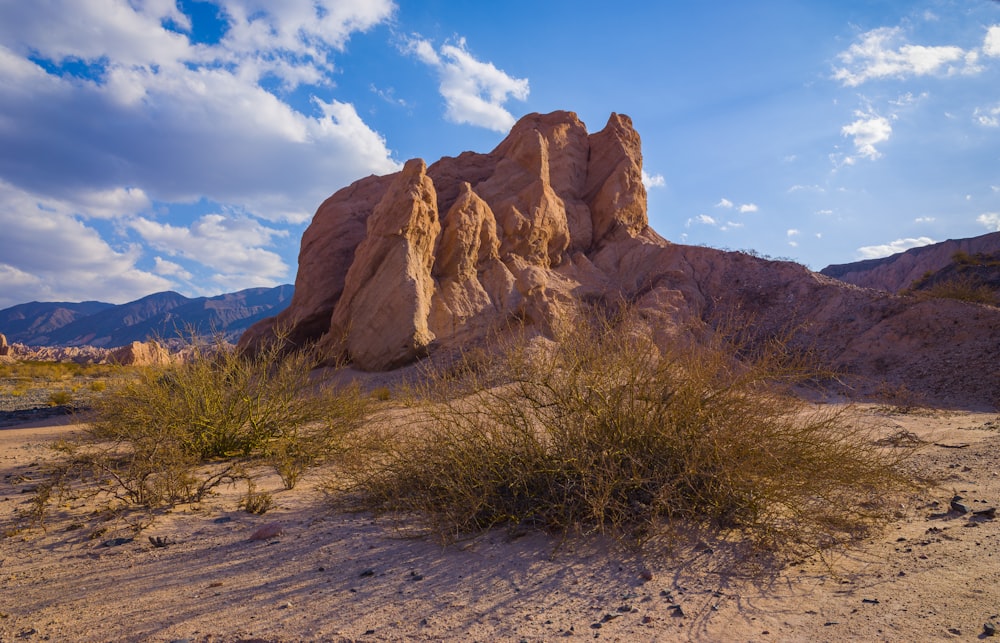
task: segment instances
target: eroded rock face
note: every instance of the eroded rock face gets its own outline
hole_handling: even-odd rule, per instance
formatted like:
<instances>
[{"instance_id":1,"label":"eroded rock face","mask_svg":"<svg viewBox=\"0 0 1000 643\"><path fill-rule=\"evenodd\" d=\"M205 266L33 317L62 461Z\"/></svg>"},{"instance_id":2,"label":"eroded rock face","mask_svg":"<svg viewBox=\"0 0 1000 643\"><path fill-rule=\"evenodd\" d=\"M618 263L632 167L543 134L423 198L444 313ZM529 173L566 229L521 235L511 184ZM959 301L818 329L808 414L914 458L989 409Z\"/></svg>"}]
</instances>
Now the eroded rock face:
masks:
<instances>
[{"instance_id":1,"label":"eroded rock face","mask_svg":"<svg viewBox=\"0 0 1000 643\"><path fill-rule=\"evenodd\" d=\"M172 359L170 353L156 341L140 342L136 341L127 345L111 350L107 358L110 363L128 366L161 366L169 364Z\"/></svg>"},{"instance_id":2,"label":"eroded rock face","mask_svg":"<svg viewBox=\"0 0 1000 643\"><path fill-rule=\"evenodd\" d=\"M942 404L1000 406L1000 309L957 302L919 301L846 284L790 262L767 261L747 254L671 244L648 226L640 141L628 116L613 114L602 131L590 135L573 112L522 117L505 140L487 155L470 152L429 165L413 159L397 174L363 179L326 199L303 237L294 297L288 310L251 328L239 342L245 350L284 332L296 343L319 341L324 348L366 370L389 370L436 351L451 351L482 340L513 319L546 333L583 301L614 306L626 302L660 345L700 340L723 324L749 324L749 333L764 337L794 332L796 342L825 357L828 364L858 375L859 391L885 384L903 386Z\"/></svg>"},{"instance_id":3,"label":"eroded rock face","mask_svg":"<svg viewBox=\"0 0 1000 643\"><path fill-rule=\"evenodd\" d=\"M646 193L642 184L640 139L627 116L612 115L605 130L591 136L573 112L526 115L491 154L465 153L456 158L444 158L427 168L420 159L409 161L401 172L383 177L366 177L325 200L303 237L295 293L287 311L250 329L240 341L245 348L284 332L295 344L319 340L324 348L367 370L386 370L414 360L435 345L447 347L482 336L499 321L517 316L545 326L569 297L551 272L572 265L572 254L589 252L610 236L632 238L646 228Z\"/></svg>"},{"instance_id":4,"label":"eroded rock face","mask_svg":"<svg viewBox=\"0 0 1000 643\"><path fill-rule=\"evenodd\" d=\"M10 348L5 335L0 334L0 356L5 356L9 354Z\"/></svg>"},{"instance_id":5,"label":"eroded rock face","mask_svg":"<svg viewBox=\"0 0 1000 643\"><path fill-rule=\"evenodd\" d=\"M334 308L330 325L323 341L328 349L344 349L359 367L371 370L388 369L408 363L424 353L434 336L427 325L435 286L431 273L435 258L434 250L441 228L437 212L436 193L423 161L417 159L408 162L401 173L397 174L367 220L367 235L358 245L352 262L345 277L343 291Z\"/></svg>"}]
</instances>

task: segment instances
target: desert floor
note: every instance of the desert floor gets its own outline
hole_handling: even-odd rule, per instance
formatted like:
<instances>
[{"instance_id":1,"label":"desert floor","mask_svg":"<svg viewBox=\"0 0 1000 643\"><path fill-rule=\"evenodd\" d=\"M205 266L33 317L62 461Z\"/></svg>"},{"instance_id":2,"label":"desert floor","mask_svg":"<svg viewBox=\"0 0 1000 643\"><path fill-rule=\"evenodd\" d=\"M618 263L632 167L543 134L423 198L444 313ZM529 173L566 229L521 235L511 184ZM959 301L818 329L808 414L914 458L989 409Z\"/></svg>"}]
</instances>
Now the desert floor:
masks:
<instances>
[{"instance_id":1,"label":"desert floor","mask_svg":"<svg viewBox=\"0 0 1000 643\"><path fill-rule=\"evenodd\" d=\"M893 415L869 406L861 410L889 432L911 431L927 443L916 456L919 467L941 483L900 508L904 518L858 546L776 569L756 560L734 561L740 555L725 543L704 541L666 555L639 558L593 536L560 541L534 532L515 537L498 530L446 547L400 524L329 509L315 477L286 492L275 477L259 480L257 488L273 491L277 506L263 515L251 515L236 508L246 486L227 487L204 503L159 514L137 537L127 523L111 519L96 533L92 515L82 524L69 518L92 510L84 499L74 501L42 529L23 530L0 537L0 641L390 641L397 640L542 641L571 638L617 641L920 641L985 638L984 624L1000 616L1000 520L948 511L951 497L960 493L976 510L1000 506L1000 418L995 414L935 410ZM27 507L51 442L81 427L46 419L0 429L0 523L7 529L16 510ZM281 535L259 540L249 539L260 527L278 522ZM154 548L148 536L166 537L170 545Z\"/></svg>"}]
</instances>

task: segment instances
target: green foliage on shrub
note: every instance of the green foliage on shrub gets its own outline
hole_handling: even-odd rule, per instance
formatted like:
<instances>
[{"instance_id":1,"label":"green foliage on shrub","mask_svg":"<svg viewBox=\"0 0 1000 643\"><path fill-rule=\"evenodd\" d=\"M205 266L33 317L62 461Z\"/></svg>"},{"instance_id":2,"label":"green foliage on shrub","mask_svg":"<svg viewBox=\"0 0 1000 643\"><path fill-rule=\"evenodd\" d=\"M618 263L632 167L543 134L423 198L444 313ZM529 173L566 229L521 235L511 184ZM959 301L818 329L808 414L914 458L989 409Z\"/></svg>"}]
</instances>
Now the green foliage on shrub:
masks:
<instances>
[{"instance_id":1,"label":"green foliage on shrub","mask_svg":"<svg viewBox=\"0 0 1000 643\"><path fill-rule=\"evenodd\" d=\"M199 500L219 483L247 476L248 465L266 464L274 468L287 488L293 488L304 470L318 464L342 448L345 438L362 424L369 401L352 386L338 386L311 370L320 360L311 350L287 351L277 341L250 358L223 344L196 345L188 361L163 367L138 368L122 374L94 403L94 415L83 438L64 447L77 469L89 469L126 503L151 507Z\"/></svg>"},{"instance_id":2,"label":"green foliage on shrub","mask_svg":"<svg viewBox=\"0 0 1000 643\"><path fill-rule=\"evenodd\" d=\"M901 468L904 451L879 447L845 410L817 410L790 393L790 386L813 379L817 372L787 353L781 341L754 348L718 342L676 348L663 354L623 316L582 323L561 333L557 342L512 340L490 350L470 353L457 364L431 372L408 425L384 440L382 453L348 472L368 508L420 518L445 540L495 526L533 526L554 531L607 531L638 545L681 524L733 530L760 545L796 544L810 548L857 535L891 515L889 497L909 484Z\"/></svg>"}]
</instances>

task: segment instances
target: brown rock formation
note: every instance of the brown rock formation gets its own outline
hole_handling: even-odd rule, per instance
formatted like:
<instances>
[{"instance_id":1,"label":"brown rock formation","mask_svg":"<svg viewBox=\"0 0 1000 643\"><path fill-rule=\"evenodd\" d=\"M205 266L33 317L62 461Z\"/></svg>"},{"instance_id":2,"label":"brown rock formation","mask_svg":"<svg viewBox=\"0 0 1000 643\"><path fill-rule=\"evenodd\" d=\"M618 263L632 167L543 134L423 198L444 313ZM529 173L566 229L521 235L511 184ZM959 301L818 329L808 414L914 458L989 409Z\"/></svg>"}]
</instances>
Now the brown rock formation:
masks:
<instances>
[{"instance_id":1,"label":"brown rock formation","mask_svg":"<svg viewBox=\"0 0 1000 643\"><path fill-rule=\"evenodd\" d=\"M10 351L10 347L8 343L5 335L0 334L0 356L4 356L8 355Z\"/></svg>"},{"instance_id":2,"label":"brown rock formation","mask_svg":"<svg viewBox=\"0 0 1000 643\"><path fill-rule=\"evenodd\" d=\"M799 330L797 340L819 351L833 364L867 377L861 385L902 384L933 399L958 404L995 405L1000 403L1000 375L994 365L1000 353L1000 310L957 302L919 302L845 284L789 262L766 261L746 254L670 244L648 227L639 137L627 116L613 114L604 130L590 135L574 113L558 112L524 117L490 154L464 153L428 166L416 159L395 175L365 178L331 196L321 206L303 238L294 297L286 311L251 328L239 342L247 350L283 331L295 342L317 341L365 370L389 370L435 350L452 350L483 339L494 328L515 317L543 332L580 301L628 302L660 343L701 336L722 318L750 320L754 332L764 336L793 326Z\"/></svg>"},{"instance_id":3,"label":"brown rock formation","mask_svg":"<svg viewBox=\"0 0 1000 643\"><path fill-rule=\"evenodd\" d=\"M135 341L130 344L111 350L108 356L108 361L115 364L131 366L159 366L168 364L172 360L170 353L163 347L155 341L141 342Z\"/></svg>"}]
</instances>

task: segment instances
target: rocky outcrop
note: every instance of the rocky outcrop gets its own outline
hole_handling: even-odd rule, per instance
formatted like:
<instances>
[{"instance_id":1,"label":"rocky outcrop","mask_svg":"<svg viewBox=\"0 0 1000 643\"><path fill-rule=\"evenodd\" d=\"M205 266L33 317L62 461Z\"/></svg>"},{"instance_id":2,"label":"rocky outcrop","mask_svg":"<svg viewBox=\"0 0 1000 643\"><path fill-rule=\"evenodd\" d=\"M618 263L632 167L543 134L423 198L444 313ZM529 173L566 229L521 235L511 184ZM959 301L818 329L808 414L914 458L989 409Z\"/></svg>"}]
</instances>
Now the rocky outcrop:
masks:
<instances>
[{"instance_id":1,"label":"rocky outcrop","mask_svg":"<svg viewBox=\"0 0 1000 643\"><path fill-rule=\"evenodd\" d=\"M0 334L0 356L7 356L10 351L10 347L8 343L5 335Z\"/></svg>"},{"instance_id":2,"label":"rocky outcrop","mask_svg":"<svg viewBox=\"0 0 1000 643\"><path fill-rule=\"evenodd\" d=\"M927 275L936 273L955 263L956 253L972 256L979 254L992 255L1000 254L1000 231L976 237L951 240L915 248L883 258L826 266L821 273L855 285L896 293L912 287Z\"/></svg>"},{"instance_id":3,"label":"rocky outcrop","mask_svg":"<svg viewBox=\"0 0 1000 643\"><path fill-rule=\"evenodd\" d=\"M399 174L364 179L334 194L320 206L302 241L294 295L288 310L251 328L240 341L245 348L283 332L295 343L315 341L366 370L386 370L408 362L434 347L453 346L483 335L500 320L516 317L545 326L572 297L573 284L558 272L572 272L578 258L610 241L637 237L647 228L645 189L641 181L641 143L628 116L613 114L603 131L591 136L574 113L558 112L525 116L492 153L444 158L427 168L421 160L410 161Z\"/></svg>"},{"instance_id":4,"label":"rocky outcrop","mask_svg":"<svg viewBox=\"0 0 1000 643\"><path fill-rule=\"evenodd\" d=\"M853 286L789 262L767 261L747 254L673 244L660 237L648 226L640 141L627 116L613 114L604 129L592 135L570 111L524 116L490 154L465 153L429 165L413 159L398 174L362 179L325 200L303 237L294 295L288 310L251 328L239 341L246 351L281 334L300 344L317 341L336 359L347 359L363 370L390 370L432 352L461 349L514 319L545 334L582 302L613 307L626 302L660 345L678 341L698 341L721 325L748 324L747 334L760 337L794 333L796 343L824 356L829 364L857 375L852 384L863 392L885 385L904 385L931 400L958 405L999 405L1000 374L994 365L1000 353L1000 309L958 302L920 301Z\"/></svg>"},{"instance_id":5,"label":"rocky outcrop","mask_svg":"<svg viewBox=\"0 0 1000 643\"><path fill-rule=\"evenodd\" d=\"M110 363L126 366L161 366L169 364L172 360L170 352L155 341L140 342L136 341L130 344L111 350L107 359Z\"/></svg>"}]
</instances>

